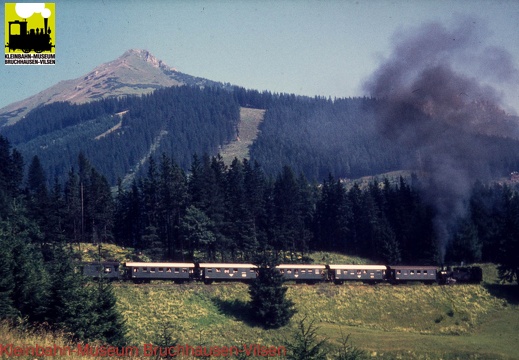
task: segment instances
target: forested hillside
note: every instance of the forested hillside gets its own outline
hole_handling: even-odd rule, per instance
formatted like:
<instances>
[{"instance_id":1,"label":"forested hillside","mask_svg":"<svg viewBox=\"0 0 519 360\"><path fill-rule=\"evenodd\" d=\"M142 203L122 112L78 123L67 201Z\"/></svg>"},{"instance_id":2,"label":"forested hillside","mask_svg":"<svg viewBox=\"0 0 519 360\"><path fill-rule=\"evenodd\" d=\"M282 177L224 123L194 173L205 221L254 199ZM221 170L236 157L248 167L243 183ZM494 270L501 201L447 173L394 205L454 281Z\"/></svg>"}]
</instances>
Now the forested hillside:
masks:
<instances>
[{"instance_id":1,"label":"forested hillside","mask_svg":"<svg viewBox=\"0 0 519 360\"><path fill-rule=\"evenodd\" d=\"M119 99L106 99L81 105L59 102L44 106L33 111L14 125L2 128L1 133L9 139L27 159L37 154L51 181L55 176L62 181L75 164L79 153L83 152L107 178L112 185L120 178L139 169L141 160L145 159L154 152L158 154L164 152L175 155L175 159L184 167L188 167L193 153L216 153L221 145L230 141L236 137L236 128L239 117L239 106L230 92L215 88L201 88L184 86L160 89L149 95L124 97Z\"/></svg>"},{"instance_id":2,"label":"forested hillside","mask_svg":"<svg viewBox=\"0 0 519 360\"><path fill-rule=\"evenodd\" d=\"M329 172L339 177L357 178L365 175L378 174L402 168L402 153L407 150L396 147L378 133L376 127L375 110L378 100L365 98L328 100L323 98L307 99L292 97L284 97L269 106L262 124L260 135L251 150L251 158L261 163L267 173L274 173L280 170L284 164L289 164L295 171L304 173L309 179L323 180Z\"/></svg>"},{"instance_id":3,"label":"forested hillside","mask_svg":"<svg viewBox=\"0 0 519 360\"><path fill-rule=\"evenodd\" d=\"M56 177L62 182L73 167L79 153L83 153L99 171L105 175L113 187L121 177L127 186L135 174L140 173L149 156L157 156L164 152L173 158L183 170L188 170L193 155L207 153L215 156L223 146L237 140L241 106L266 111L257 137L250 147L250 160L259 162L266 174L274 176L287 164L297 173L303 173L309 180L322 181L330 173L338 178L354 178L404 169L411 169L425 172L429 170L425 161L420 169L416 169L421 149L420 136L412 143L403 146L384 133L379 124L380 108L385 106L384 101L370 98L337 99L313 98L248 90L237 87L204 87L182 86L160 89L148 95L106 99L81 105L58 102L35 109L14 125L1 128L0 132L9 139L27 159L37 154L50 182ZM519 141L495 136L461 132L445 124L442 131L457 134L467 143L481 143L480 148L488 150L488 165L493 176L498 177L519 169ZM400 117L419 118L425 114L407 111Z\"/></svg>"},{"instance_id":4,"label":"forested hillside","mask_svg":"<svg viewBox=\"0 0 519 360\"><path fill-rule=\"evenodd\" d=\"M280 171L284 165L289 165L297 172L303 173L308 179L321 181L330 173L339 178L358 178L362 176L379 174L395 170L408 169L425 173L432 171L427 149L430 145L430 138L436 135L440 145L446 136L456 138L457 148L456 153L475 161L483 162L487 172L483 177L488 178L504 176L519 168L519 142L516 138L490 135L474 131L460 130L457 126L443 123L441 119L432 118L410 104L404 105L400 112L394 114L392 129L388 131L387 125L382 124L381 118L388 103L384 100L369 98L328 99L322 98L307 98L288 95L255 94L249 101L267 109L258 137L251 148L251 159L261 164L267 174L274 174ZM399 127L399 123L419 123L424 124L423 132L412 132L403 126ZM501 115L493 120L498 124L505 121L518 122L515 117ZM405 132L413 140L406 143L398 141ZM438 152L450 152L449 146L446 142L444 146L438 145ZM483 112L477 116L490 116ZM477 154L475 148L485 155ZM254 92L249 91L247 95L251 96ZM431 133L426 135L428 129Z\"/></svg>"}]
</instances>

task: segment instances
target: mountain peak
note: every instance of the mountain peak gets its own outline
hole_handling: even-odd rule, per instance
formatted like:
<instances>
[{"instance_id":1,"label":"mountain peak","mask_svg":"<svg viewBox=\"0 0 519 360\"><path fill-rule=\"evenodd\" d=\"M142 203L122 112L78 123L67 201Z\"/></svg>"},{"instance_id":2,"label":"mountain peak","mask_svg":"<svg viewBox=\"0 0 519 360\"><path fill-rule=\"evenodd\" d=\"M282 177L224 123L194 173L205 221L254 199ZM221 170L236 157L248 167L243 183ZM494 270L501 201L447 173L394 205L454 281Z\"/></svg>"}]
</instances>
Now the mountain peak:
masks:
<instances>
[{"instance_id":1,"label":"mountain peak","mask_svg":"<svg viewBox=\"0 0 519 360\"><path fill-rule=\"evenodd\" d=\"M151 65L156 68L159 68L165 71L175 71L177 70L167 65L161 60L158 59L147 50L143 49L130 49L125 52L119 59L123 60L131 58L139 59Z\"/></svg>"},{"instance_id":2,"label":"mountain peak","mask_svg":"<svg viewBox=\"0 0 519 360\"><path fill-rule=\"evenodd\" d=\"M179 73L154 56L148 50L136 49L130 49L118 58L114 60L100 65L87 74L75 79L62 81L55 85L37 94L26 99L9 105L0 110L0 126L13 124L24 116L35 107L59 101L65 101L75 103L83 103L103 98L145 94L162 87L183 85L190 77Z\"/></svg>"}]
</instances>

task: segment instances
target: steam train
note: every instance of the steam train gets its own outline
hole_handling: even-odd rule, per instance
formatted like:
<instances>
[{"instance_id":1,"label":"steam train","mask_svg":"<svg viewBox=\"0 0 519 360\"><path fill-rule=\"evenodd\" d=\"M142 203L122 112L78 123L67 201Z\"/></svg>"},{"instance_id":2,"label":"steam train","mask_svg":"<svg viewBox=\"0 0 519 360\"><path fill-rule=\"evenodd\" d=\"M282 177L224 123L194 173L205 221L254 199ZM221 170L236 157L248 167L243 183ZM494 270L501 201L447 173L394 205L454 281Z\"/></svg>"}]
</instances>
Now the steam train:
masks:
<instances>
[{"instance_id":1,"label":"steam train","mask_svg":"<svg viewBox=\"0 0 519 360\"><path fill-rule=\"evenodd\" d=\"M322 282L332 282L336 284L342 284L346 282L361 282L370 284L383 283L395 284L412 283L439 284L470 283L476 284L482 282L482 269L476 266L468 267L456 267L449 269L440 269L434 266L375 265L297 264L281 264L275 267L280 273L285 281L312 284ZM258 267L253 264L223 263L128 262L124 264L116 262L92 262L82 264L82 274L88 277L112 280L126 280L138 283L149 282L153 280L167 280L179 283L198 281L208 284L215 282L250 282L258 276Z\"/></svg>"},{"instance_id":2,"label":"steam train","mask_svg":"<svg viewBox=\"0 0 519 360\"><path fill-rule=\"evenodd\" d=\"M45 51L51 51L54 46L52 44L50 35L51 31L48 25L48 19L44 17L44 27L40 29L39 28L27 30L28 26L27 21L20 21L18 20L9 22L9 42L6 46L10 51L21 50L25 53L29 53L30 51L34 51L38 53Z\"/></svg>"}]
</instances>

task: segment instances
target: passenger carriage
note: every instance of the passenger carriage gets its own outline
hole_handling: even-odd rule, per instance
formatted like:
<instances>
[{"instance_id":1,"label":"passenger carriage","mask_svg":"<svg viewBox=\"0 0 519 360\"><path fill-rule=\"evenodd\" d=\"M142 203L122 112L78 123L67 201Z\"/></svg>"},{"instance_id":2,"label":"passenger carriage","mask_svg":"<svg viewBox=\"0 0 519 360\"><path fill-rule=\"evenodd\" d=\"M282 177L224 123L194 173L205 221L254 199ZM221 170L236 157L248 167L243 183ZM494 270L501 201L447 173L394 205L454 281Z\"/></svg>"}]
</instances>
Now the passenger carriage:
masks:
<instances>
[{"instance_id":1,"label":"passenger carriage","mask_svg":"<svg viewBox=\"0 0 519 360\"><path fill-rule=\"evenodd\" d=\"M293 281L298 282L314 283L326 280L326 265L302 264L281 264L276 267L282 275L285 281Z\"/></svg>"},{"instance_id":2,"label":"passenger carriage","mask_svg":"<svg viewBox=\"0 0 519 360\"><path fill-rule=\"evenodd\" d=\"M199 266L201 272L200 276L207 285L215 281L250 281L257 278L257 266L252 264L243 264L221 263L200 263Z\"/></svg>"},{"instance_id":3,"label":"passenger carriage","mask_svg":"<svg viewBox=\"0 0 519 360\"><path fill-rule=\"evenodd\" d=\"M95 278L101 278L111 280L116 280L120 278L120 262L111 261L106 261L102 262L86 262L81 264L82 274L85 276Z\"/></svg>"},{"instance_id":4,"label":"passenger carriage","mask_svg":"<svg viewBox=\"0 0 519 360\"><path fill-rule=\"evenodd\" d=\"M337 284L341 284L346 281L360 281L366 283L376 283L386 281L387 267L384 265L328 265L330 272L330 280L334 281Z\"/></svg>"},{"instance_id":5,"label":"passenger carriage","mask_svg":"<svg viewBox=\"0 0 519 360\"><path fill-rule=\"evenodd\" d=\"M434 283L438 281L438 269L434 266L412 266L392 265L388 267L389 273L389 279L394 283L421 282L430 284Z\"/></svg>"},{"instance_id":6,"label":"passenger carriage","mask_svg":"<svg viewBox=\"0 0 519 360\"><path fill-rule=\"evenodd\" d=\"M127 277L136 282L155 280L172 280L176 282L187 282L194 278L195 270L195 263L172 263L150 262L127 262L126 265L127 273Z\"/></svg>"}]
</instances>

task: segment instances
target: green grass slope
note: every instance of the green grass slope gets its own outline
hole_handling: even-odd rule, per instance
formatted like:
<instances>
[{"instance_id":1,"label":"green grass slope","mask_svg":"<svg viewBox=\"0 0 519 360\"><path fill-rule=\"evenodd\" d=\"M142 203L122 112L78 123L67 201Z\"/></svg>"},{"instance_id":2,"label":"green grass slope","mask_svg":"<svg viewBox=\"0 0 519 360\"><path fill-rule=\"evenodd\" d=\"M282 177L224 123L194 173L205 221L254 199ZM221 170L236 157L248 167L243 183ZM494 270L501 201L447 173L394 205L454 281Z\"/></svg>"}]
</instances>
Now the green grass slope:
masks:
<instances>
[{"instance_id":1,"label":"green grass slope","mask_svg":"<svg viewBox=\"0 0 519 360\"><path fill-rule=\"evenodd\" d=\"M285 346L299 320L305 318L316 321L319 339L327 339L331 347L339 346L342 337L348 335L351 344L365 352L367 359L519 359L519 286L498 284L495 264L482 264L485 280L479 285L458 285L450 286L428 285L369 285L355 284L335 285L326 283L313 285L288 285L287 296L294 301L297 312L289 326L276 330L264 330L252 321L248 306L249 298L247 285L238 283L205 285L197 283L179 285L159 281L141 285L124 282L114 283L118 306L126 321L130 343L141 348L147 343L157 343L161 330L168 328L179 343L194 346L239 346L257 344L268 346ZM0 322L0 344L50 345L67 343L63 335L39 332L15 331ZM311 255L315 262L340 263L370 263L367 259L329 253L315 253ZM122 261L131 257L131 250L102 245L101 254L104 259L117 259ZM82 244L83 261L97 256L96 248Z\"/></svg>"},{"instance_id":2,"label":"green grass slope","mask_svg":"<svg viewBox=\"0 0 519 360\"><path fill-rule=\"evenodd\" d=\"M419 285L398 286L380 285L376 286L319 284L315 285L289 285L288 296L295 302L298 312L292 321L292 325L304 317L315 320L320 329L318 334L329 339L330 343L338 345L342 334L349 334L354 345L366 351L372 358L399 359L516 359L519 352L518 338L519 318L517 286L484 284L480 285L433 286ZM159 329L165 325L169 326L182 343L197 345L231 346L253 343L277 346L283 345L293 330L289 326L278 330L264 330L253 323L248 313L248 286L243 284L222 284L209 286L200 284L174 285L167 283L153 283L148 285L119 284L116 291L120 308L128 323L130 340L136 344L151 342L157 338Z\"/></svg>"}]
</instances>

